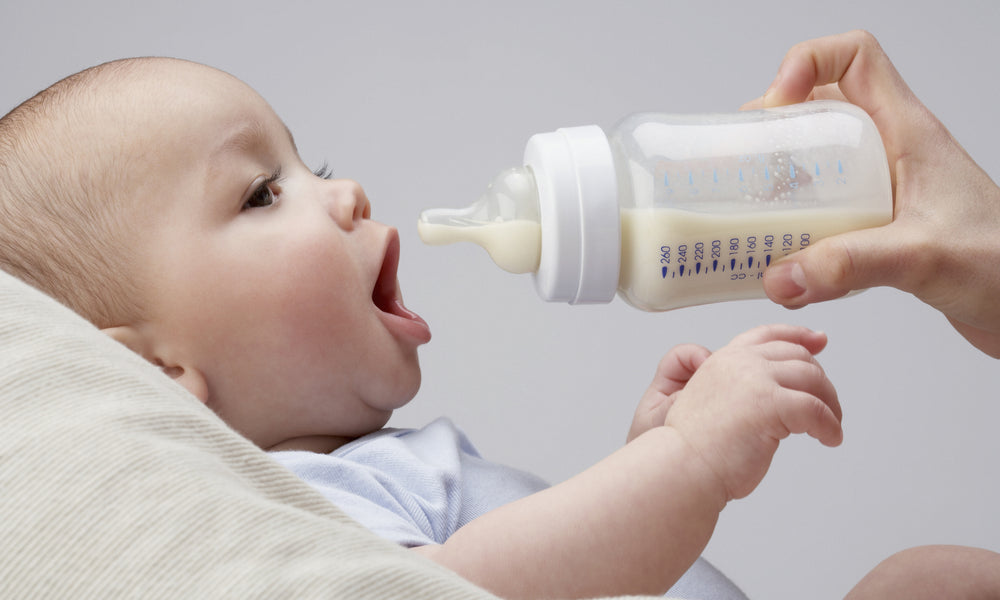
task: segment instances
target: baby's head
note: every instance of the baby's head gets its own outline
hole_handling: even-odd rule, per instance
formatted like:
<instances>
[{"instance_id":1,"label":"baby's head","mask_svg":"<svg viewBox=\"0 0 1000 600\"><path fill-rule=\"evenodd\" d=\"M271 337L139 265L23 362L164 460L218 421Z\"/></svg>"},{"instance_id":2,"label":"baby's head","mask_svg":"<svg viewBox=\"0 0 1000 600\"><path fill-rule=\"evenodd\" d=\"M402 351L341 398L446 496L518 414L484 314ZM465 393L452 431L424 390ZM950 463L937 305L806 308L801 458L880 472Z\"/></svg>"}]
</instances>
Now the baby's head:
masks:
<instances>
[{"instance_id":1,"label":"baby's head","mask_svg":"<svg viewBox=\"0 0 1000 600\"><path fill-rule=\"evenodd\" d=\"M129 76L139 63L123 61L104 65L70 76L31 98L0 120L0 266L58 299L100 327L141 315L135 279L121 274L132 271L133 255L116 245L133 233L125 222L134 203L126 202L121 179L135 167L125 138L115 140L116 130L93 118L109 119L116 108L115 96L98 92Z\"/></svg>"},{"instance_id":2,"label":"baby's head","mask_svg":"<svg viewBox=\"0 0 1000 600\"><path fill-rule=\"evenodd\" d=\"M135 59L103 65L63 80L0 119L0 266L60 300L177 379L240 432L263 448L292 447L325 450L383 426L392 412L413 397L420 383L416 348L430 339L426 324L402 305L395 279L400 247L396 230L370 220L369 202L358 184L314 173L301 162L288 129L260 96L234 77L203 65L171 59Z\"/></svg>"}]
</instances>

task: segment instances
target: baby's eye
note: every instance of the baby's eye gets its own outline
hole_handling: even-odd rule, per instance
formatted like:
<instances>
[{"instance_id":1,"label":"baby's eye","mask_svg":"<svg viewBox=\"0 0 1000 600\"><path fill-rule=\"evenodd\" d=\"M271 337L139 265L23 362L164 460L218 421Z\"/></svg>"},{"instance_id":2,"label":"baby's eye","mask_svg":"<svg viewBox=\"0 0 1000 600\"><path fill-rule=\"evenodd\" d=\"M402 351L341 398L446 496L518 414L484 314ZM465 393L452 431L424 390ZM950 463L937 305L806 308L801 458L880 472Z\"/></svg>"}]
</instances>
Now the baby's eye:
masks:
<instances>
[{"instance_id":1,"label":"baby's eye","mask_svg":"<svg viewBox=\"0 0 1000 600\"><path fill-rule=\"evenodd\" d=\"M269 185L262 185L257 188L243 206L244 210L252 208L257 208L266 207L272 205L276 200L274 193Z\"/></svg>"},{"instance_id":2,"label":"baby's eye","mask_svg":"<svg viewBox=\"0 0 1000 600\"><path fill-rule=\"evenodd\" d=\"M242 210L267 207L272 205L278 200L275 185L280 177L280 173L275 172L258 186L242 206Z\"/></svg>"}]
</instances>

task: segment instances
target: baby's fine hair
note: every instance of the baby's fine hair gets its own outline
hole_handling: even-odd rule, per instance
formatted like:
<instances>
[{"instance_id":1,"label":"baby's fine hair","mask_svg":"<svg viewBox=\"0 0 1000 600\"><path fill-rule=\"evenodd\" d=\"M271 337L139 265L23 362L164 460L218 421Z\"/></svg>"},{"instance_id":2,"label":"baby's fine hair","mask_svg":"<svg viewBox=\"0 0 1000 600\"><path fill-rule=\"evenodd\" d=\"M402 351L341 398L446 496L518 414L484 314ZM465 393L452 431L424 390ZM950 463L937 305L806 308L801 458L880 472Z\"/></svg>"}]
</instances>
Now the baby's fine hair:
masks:
<instances>
[{"instance_id":1,"label":"baby's fine hair","mask_svg":"<svg viewBox=\"0 0 1000 600\"><path fill-rule=\"evenodd\" d=\"M113 326L141 316L132 254L129 250L130 230L126 222L130 203L134 201L119 184L129 159L113 147L95 142L94 116L113 108L102 104L112 86L126 78L146 59L128 59L100 65L67 77L35 95L0 118L0 268L30 284L70 307L99 327Z\"/></svg>"}]
</instances>

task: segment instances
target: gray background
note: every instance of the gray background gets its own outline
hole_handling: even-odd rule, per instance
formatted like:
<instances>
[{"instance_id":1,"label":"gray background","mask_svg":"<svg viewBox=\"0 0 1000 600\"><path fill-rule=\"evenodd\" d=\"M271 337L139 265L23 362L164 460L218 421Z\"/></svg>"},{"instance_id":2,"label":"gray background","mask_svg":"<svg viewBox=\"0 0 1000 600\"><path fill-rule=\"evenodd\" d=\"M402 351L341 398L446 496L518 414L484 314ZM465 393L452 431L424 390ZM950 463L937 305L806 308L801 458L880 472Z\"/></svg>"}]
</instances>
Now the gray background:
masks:
<instances>
[{"instance_id":1,"label":"gray background","mask_svg":"<svg viewBox=\"0 0 1000 600\"><path fill-rule=\"evenodd\" d=\"M423 247L415 236L415 217L423 207L465 205L479 195L496 171L519 162L525 140L533 133L590 122L607 127L633 111L695 112L732 110L765 90L787 48L797 41L860 27L875 32L908 83L994 178L1000 176L997 116L1000 6L994 2L706 2L379 2L210 0L157 3L119 0L2 2L0 107L3 112L60 77L111 58L170 54L226 69L257 89L287 122L311 166L328 160L337 175L360 180L374 202L375 217L400 228L404 241L401 279L408 305L428 319L436 338L423 350L424 386L415 401L392 420L396 426L420 425L444 413L460 424L488 457L518 465L558 482L621 445L636 402L661 355L676 343L693 341L716 349L740 331L765 322L792 322L826 330L832 340L821 361L836 384L845 410L846 443L833 451L805 438L786 441L756 494L728 506L706 554L756 599L839 598L880 559L906 546L954 542L1000 549L1000 522L994 517L1000 437L995 435L1000 368L966 344L934 310L895 290L876 289L852 298L792 312L759 300L644 314L619 301L600 306L548 305L537 299L529 277L503 273L476 246Z\"/></svg>"}]
</instances>

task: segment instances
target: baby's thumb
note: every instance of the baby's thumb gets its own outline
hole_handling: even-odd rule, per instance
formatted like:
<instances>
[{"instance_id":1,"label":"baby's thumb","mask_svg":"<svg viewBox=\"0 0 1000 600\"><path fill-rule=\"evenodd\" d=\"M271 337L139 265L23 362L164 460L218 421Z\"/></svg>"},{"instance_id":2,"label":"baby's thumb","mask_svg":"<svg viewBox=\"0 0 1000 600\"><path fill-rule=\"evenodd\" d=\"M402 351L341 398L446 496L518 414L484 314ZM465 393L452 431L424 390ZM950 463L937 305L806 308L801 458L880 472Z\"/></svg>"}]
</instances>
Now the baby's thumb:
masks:
<instances>
[{"instance_id":1,"label":"baby's thumb","mask_svg":"<svg viewBox=\"0 0 1000 600\"><path fill-rule=\"evenodd\" d=\"M893 284L898 264L898 250L887 242L886 227L850 232L822 240L810 247L795 253L772 265L764 274L764 289L769 298L775 302L790 308L797 308L812 303L838 298L854 290Z\"/></svg>"}]
</instances>

